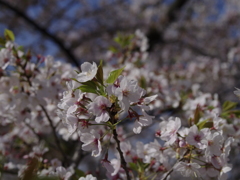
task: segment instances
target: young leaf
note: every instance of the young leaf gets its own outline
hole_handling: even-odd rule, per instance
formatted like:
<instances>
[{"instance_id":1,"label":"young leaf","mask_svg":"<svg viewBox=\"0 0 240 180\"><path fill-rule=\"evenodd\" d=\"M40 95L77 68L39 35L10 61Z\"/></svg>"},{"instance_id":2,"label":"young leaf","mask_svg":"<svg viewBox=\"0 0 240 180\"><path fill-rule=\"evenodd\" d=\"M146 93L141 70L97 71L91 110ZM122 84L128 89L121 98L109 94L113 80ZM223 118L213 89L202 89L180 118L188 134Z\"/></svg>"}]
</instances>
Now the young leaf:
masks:
<instances>
[{"instance_id":1,"label":"young leaf","mask_svg":"<svg viewBox=\"0 0 240 180\"><path fill-rule=\"evenodd\" d=\"M213 127L213 122L208 120L210 120L211 119L208 119L204 120L200 122L198 122L197 126L199 130L203 129L204 128L209 128Z\"/></svg>"},{"instance_id":2,"label":"young leaf","mask_svg":"<svg viewBox=\"0 0 240 180\"><path fill-rule=\"evenodd\" d=\"M74 70L78 75L80 72L76 70Z\"/></svg>"},{"instance_id":3,"label":"young leaf","mask_svg":"<svg viewBox=\"0 0 240 180\"><path fill-rule=\"evenodd\" d=\"M112 46L110 46L109 49L111 52L116 53L118 52L117 48L116 48Z\"/></svg>"},{"instance_id":4,"label":"young leaf","mask_svg":"<svg viewBox=\"0 0 240 180\"><path fill-rule=\"evenodd\" d=\"M113 84L122 72L124 70L124 66L123 68L118 69L111 72L106 81L106 83Z\"/></svg>"},{"instance_id":5,"label":"young leaf","mask_svg":"<svg viewBox=\"0 0 240 180\"><path fill-rule=\"evenodd\" d=\"M24 51L24 47L22 46L18 46L17 50Z\"/></svg>"},{"instance_id":6,"label":"young leaf","mask_svg":"<svg viewBox=\"0 0 240 180\"><path fill-rule=\"evenodd\" d=\"M130 162L129 165L132 170L138 171L138 167L137 164L133 163Z\"/></svg>"},{"instance_id":7,"label":"young leaf","mask_svg":"<svg viewBox=\"0 0 240 180\"><path fill-rule=\"evenodd\" d=\"M194 114L194 118L193 121L194 119L194 124L197 124L199 121L201 117L201 110L200 106L197 106Z\"/></svg>"},{"instance_id":8,"label":"young leaf","mask_svg":"<svg viewBox=\"0 0 240 180\"><path fill-rule=\"evenodd\" d=\"M14 41L15 39L14 34L11 30L5 29L4 34L4 35L8 41L9 40Z\"/></svg>"},{"instance_id":9,"label":"young leaf","mask_svg":"<svg viewBox=\"0 0 240 180\"><path fill-rule=\"evenodd\" d=\"M237 102L225 101L223 105L223 111L225 112L229 110L234 109L237 105L238 103Z\"/></svg>"},{"instance_id":10,"label":"young leaf","mask_svg":"<svg viewBox=\"0 0 240 180\"><path fill-rule=\"evenodd\" d=\"M5 45L6 41L2 38L0 36L0 45Z\"/></svg>"},{"instance_id":11,"label":"young leaf","mask_svg":"<svg viewBox=\"0 0 240 180\"><path fill-rule=\"evenodd\" d=\"M139 85L141 88L146 89L147 88L147 84L146 80L144 76L141 76L139 80Z\"/></svg>"},{"instance_id":12,"label":"young leaf","mask_svg":"<svg viewBox=\"0 0 240 180\"><path fill-rule=\"evenodd\" d=\"M96 83L93 81L86 81L88 82L83 82L80 84L87 86L92 89L97 89L97 83Z\"/></svg>"},{"instance_id":13,"label":"young leaf","mask_svg":"<svg viewBox=\"0 0 240 180\"><path fill-rule=\"evenodd\" d=\"M76 89L79 89L83 92L93 93L98 94L97 86L95 82L91 81L87 81L87 82L82 83L82 85Z\"/></svg>"},{"instance_id":14,"label":"young leaf","mask_svg":"<svg viewBox=\"0 0 240 180\"><path fill-rule=\"evenodd\" d=\"M102 60L101 60L99 65L98 68L96 76L97 80L103 85L103 69Z\"/></svg>"},{"instance_id":15,"label":"young leaf","mask_svg":"<svg viewBox=\"0 0 240 180\"><path fill-rule=\"evenodd\" d=\"M75 173L78 178L86 176L84 175L86 174L82 171L78 169L77 170L76 168Z\"/></svg>"}]
</instances>

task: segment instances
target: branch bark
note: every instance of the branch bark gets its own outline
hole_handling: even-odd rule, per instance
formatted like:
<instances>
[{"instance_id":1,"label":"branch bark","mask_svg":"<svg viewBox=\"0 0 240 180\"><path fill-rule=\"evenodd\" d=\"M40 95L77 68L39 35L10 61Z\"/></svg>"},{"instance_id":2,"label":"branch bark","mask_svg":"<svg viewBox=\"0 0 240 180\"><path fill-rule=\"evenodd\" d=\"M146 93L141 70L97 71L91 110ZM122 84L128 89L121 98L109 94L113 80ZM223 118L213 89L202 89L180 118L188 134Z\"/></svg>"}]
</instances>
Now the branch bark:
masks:
<instances>
[{"instance_id":1,"label":"branch bark","mask_svg":"<svg viewBox=\"0 0 240 180\"><path fill-rule=\"evenodd\" d=\"M120 142L117 137L118 136L115 128L113 131L113 136L117 144L117 149L119 153L121 160L121 164L126 173L127 179L127 180L131 180L127 166L127 164L123 155L123 151L122 153L120 146Z\"/></svg>"},{"instance_id":2,"label":"branch bark","mask_svg":"<svg viewBox=\"0 0 240 180\"><path fill-rule=\"evenodd\" d=\"M161 23L163 24L162 25L161 29L159 29L154 26L150 26L147 33L147 36L149 40L149 47L148 51L151 51L156 44L160 43L164 43L164 34L167 28L178 19L177 12L179 12L181 9L189 0L175 0L169 7L166 13L165 17L165 21Z\"/></svg>"}]
</instances>

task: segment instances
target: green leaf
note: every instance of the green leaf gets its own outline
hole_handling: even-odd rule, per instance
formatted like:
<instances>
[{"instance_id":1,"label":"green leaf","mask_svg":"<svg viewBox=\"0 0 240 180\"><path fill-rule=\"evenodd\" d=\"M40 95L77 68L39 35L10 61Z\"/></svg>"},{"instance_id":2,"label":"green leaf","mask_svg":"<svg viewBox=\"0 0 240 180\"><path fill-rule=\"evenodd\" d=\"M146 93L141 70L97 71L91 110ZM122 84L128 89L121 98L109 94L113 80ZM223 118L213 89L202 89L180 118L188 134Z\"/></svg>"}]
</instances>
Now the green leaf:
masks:
<instances>
[{"instance_id":1,"label":"green leaf","mask_svg":"<svg viewBox=\"0 0 240 180\"><path fill-rule=\"evenodd\" d=\"M83 82L82 85L75 89L79 89L83 92L93 93L98 94L98 90L96 89L98 89L96 83L93 81L86 81L88 82Z\"/></svg>"},{"instance_id":2,"label":"green leaf","mask_svg":"<svg viewBox=\"0 0 240 180\"><path fill-rule=\"evenodd\" d=\"M194 124L197 124L199 121L201 117L201 110L200 106L197 106L194 114L194 119L193 120Z\"/></svg>"},{"instance_id":3,"label":"green leaf","mask_svg":"<svg viewBox=\"0 0 240 180\"><path fill-rule=\"evenodd\" d=\"M235 110L231 111L231 113L236 114L234 115L238 118L240 118L240 110Z\"/></svg>"},{"instance_id":4,"label":"green leaf","mask_svg":"<svg viewBox=\"0 0 240 180\"><path fill-rule=\"evenodd\" d=\"M131 41L134 36L135 35L126 35L118 34L118 36L114 38L114 41L117 43L123 48L127 46L131 43Z\"/></svg>"},{"instance_id":5,"label":"green leaf","mask_svg":"<svg viewBox=\"0 0 240 180\"><path fill-rule=\"evenodd\" d=\"M118 52L117 48L116 48L112 46L110 46L109 49L111 52L116 53Z\"/></svg>"},{"instance_id":6,"label":"green leaf","mask_svg":"<svg viewBox=\"0 0 240 180\"><path fill-rule=\"evenodd\" d=\"M123 68L118 69L111 72L108 77L106 81L106 83L113 84L122 72L124 70L124 66Z\"/></svg>"},{"instance_id":7,"label":"green leaf","mask_svg":"<svg viewBox=\"0 0 240 180\"><path fill-rule=\"evenodd\" d=\"M74 70L78 75L80 72L76 70Z\"/></svg>"},{"instance_id":8,"label":"green leaf","mask_svg":"<svg viewBox=\"0 0 240 180\"><path fill-rule=\"evenodd\" d=\"M92 80L90 81L80 83L83 85L90 86L88 87L93 88L97 89L97 84Z\"/></svg>"},{"instance_id":9,"label":"green leaf","mask_svg":"<svg viewBox=\"0 0 240 180\"><path fill-rule=\"evenodd\" d=\"M100 86L99 89L100 96L101 95L105 97L108 95L106 94L104 86Z\"/></svg>"},{"instance_id":10,"label":"green leaf","mask_svg":"<svg viewBox=\"0 0 240 180\"><path fill-rule=\"evenodd\" d=\"M197 126L199 130L203 129L204 128L209 128L213 127L213 122L209 120L211 120L212 119L208 119L204 120L200 122L198 122Z\"/></svg>"},{"instance_id":11,"label":"green leaf","mask_svg":"<svg viewBox=\"0 0 240 180\"><path fill-rule=\"evenodd\" d=\"M146 89L147 88L147 84L146 80L144 76L141 76L139 80L139 85L141 88Z\"/></svg>"},{"instance_id":12,"label":"green leaf","mask_svg":"<svg viewBox=\"0 0 240 180\"><path fill-rule=\"evenodd\" d=\"M206 122L203 127L204 128L212 128L214 126L213 122Z\"/></svg>"},{"instance_id":13,"label":"green leaf","mask_svg":"<svg viewBox=\"0 0 240 180\"><path fill-rule=\"evenodd\" d=\"M0 45L3 45L4 46L6 42L5 39L4 39L0 37Z\"/></svg>"},{"instance_id":14,"label":"green leaf","mask_svg":"<svg viewBox=\"0 0 240 180\"><path fill-rule=\"evenodd\" d=\"M86 176L84 175L86 174L82 171L78 169L76 169L75 172L78 177L78 178Z\"/></svg>"},{"instance_id":15,"label":"green leaf","mask_svg":"<svg viewBox=\"0 0 240 180\"><path fill-rule=\"evenodd\" d=\"M8 41L9 40L14 41L15 39L14 33L10 30L6 29L5 28L4 35Z\"/></svg>"},{"instance_id":16,"label":"green leaf","mask_svg":"<svg viewBox=\"0 0 240 180\"><path fill-rule=\"evenodd\" d=\"M86 85L83 85L77 88L78 89L79 89L83 92L91 93L98 94L98 93L97 89L90 88L90 87Z\"/></svg>"},{"instance_id":17,"label":"green leaf","mask_svg":"<svg viewBox=\"0 0 240 180\"><path fill-rule=\"evenodd\" d=\"M70 79L79 83L82 83L80 82L75 78L70 78Z\"/></svg>"},{"instance_id":18,"label":"green leaf","mask_svg":"<svg viewBox=\"0 0 240 180\"><path fill-rule=\"evenodd\" d=\"M24 47L22 46L18 46L17 50L24 51Z\"/></svg>"},{"instance_id":19,"label":"green leaf","mask_svg":"<svg viewBox=\"0 0 240 180\"><path fill-rule=\"evenodd\" d=\"M225 101L223 105L223 112L225 112L229 110L234 109L237 105L238 103L237 102Z\"/></svg>"},{"instance_id":20,"label":"green leaf","mask_svg":"<svg viewBox=\"0 0 240 180\"><path fill-rule=\"evenodd\" d=\"M129 167L133 170L138 171L138 167L136 163L134 163L130 162L129 165Z\"/></svg>"},{"instance_id":21,"label":"green leaf","mask_svg":"<svg viewBox=\"0 0 240 180\"><path fill-rule=\"evenodd\" d=\"M102 60L101 60L99 65L98 68L96 76L97 80L103 85L103 79L104 81L103 76L103 69Z\"/></svg>"}]
</instances>

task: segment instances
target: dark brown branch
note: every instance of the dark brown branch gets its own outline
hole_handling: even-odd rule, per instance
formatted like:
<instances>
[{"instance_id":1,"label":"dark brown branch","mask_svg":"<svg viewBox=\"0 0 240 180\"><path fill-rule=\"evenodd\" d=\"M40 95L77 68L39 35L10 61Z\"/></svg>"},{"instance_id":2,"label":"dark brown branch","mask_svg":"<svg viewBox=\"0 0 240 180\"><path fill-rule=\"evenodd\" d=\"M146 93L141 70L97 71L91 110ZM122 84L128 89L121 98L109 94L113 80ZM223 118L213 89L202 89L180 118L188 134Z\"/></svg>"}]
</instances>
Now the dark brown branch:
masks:
<instances>
[{"instance_id":1,"label":"dark brown branch","mask_svg":"<svg viewBox=\"0 0 240 180\"><path fill-rule=\"evenodd\" d=\"M14 12L15 14L23 19L29 24L35 28L39 31L44 35L50 39L57 44L58 47L65 53L69 60L69 61L73 62L76 66L76 67L80 68L79 65L78 61L71 51L70 49L65 46L63 41L56 36L51 33L45 28L36 23L36 22L18 9L10 4L4 1L0 0L0 4L4 5L6 7L10 10Z\"/></svg>"},{"instance_id":2,"label":"dark brown branch","mask_svg":"<svg viewBox=\"0 0 240 180\"><path fill-rule=\"evenodd\" d=\"M174 3L172 3L168 10L167 14L168 22L170 23L176 21L177 19L176 15L177 13L189 0L175 0Z\"/></svg>"},{"instance_id":3,"label":"dark brown branch","mask_svg":"<svg viewBox=\"0 0 240 180\"><path fill-rule=\"evenodd\" d=\"M115 128L113 131L113 136L117 144L117 149L119 153L121 160L121 164L126 173L127 177L127 180L131 180L127 166L127 164L123 155L123 151L122 153L120 146L120 141L118 140L118 136Z\"/></svg>"},{"instance_id":4,"label":"dark brown branch","mask_svg":"<svg viewBox=\"0 0 240 180\"><path fill-rule=\"evenodd\" d=\"M159 29L153 25L150 26L146 34L149 41L149 47L148 51L151 51L155 45L160 43L164 43L164 42L163 38L166 30L171 24L178 20L177 15L177 14L182 8L189 0L175 0L169 7L165 16L165 18L164 22L160 22L162 23L161 29Z\"/></svg>"}]
</instances>

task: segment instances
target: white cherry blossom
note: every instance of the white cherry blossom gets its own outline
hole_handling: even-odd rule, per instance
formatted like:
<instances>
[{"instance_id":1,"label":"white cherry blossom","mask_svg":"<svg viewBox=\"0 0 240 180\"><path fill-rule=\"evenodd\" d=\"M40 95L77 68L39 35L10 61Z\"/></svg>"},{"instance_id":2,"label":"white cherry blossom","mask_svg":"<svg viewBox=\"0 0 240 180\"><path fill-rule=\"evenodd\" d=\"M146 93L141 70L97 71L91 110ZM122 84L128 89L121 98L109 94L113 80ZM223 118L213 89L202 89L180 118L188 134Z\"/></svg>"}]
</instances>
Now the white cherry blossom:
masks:
<instances>
[{"instance_id":1,"label":"white cherry blossom","mask_svg":"<svg viewBox=\"0 0 240 180\"><path fill-rule=\"evenodd\" d=\"M77 180L97 180L97 178L93 176L90 174L85 177L82 177Z\"/></svg>"},{"instance_id":2,"label":"white cherry blossom","mask_svg":"<svg viewBox=\"0 0 240 180\"><path fill-rule=\"evenodd\" d=\"M93 102L89 105L89 112L92 112L96 117L95 121L98 123L103 122L107 122L109 120L110 116L107 110L107 108L111 107L112 103L105 97L101 96L99 96L95 98Z\"/></svg>"},{"instance_id":3,"label":"white cherry blossom","mask_svg":"<svg viewBox=\"0 0 240 180\"><path fill-rule=\"evenodd\" d=\"M97 72L97 68L98 69L96 64L94 61L92 64L88 62L84 62L81 66L81 68L82 72L77 75L77 80L80 82L86 82L93 79L95 76Z\"/></svg>"},{"instance_id":4,"label":"white cherry blossom","mask_svg":"<svg viewBox=\"0 0 240 180\"><path fill-rule=\"evenodd\" d=\"M183 176L188 177L197 177L195 176L199 177L199 168L202 167L198 164L196 163L188 163L184 162L180 162L178 163L174 166L174 170L179 171Z\"/></svg>"},{"instance_id":5,"label":"white cherry blossom","mask_svg":"<svg viewBox=\"0 0 240 180\"><path fill-rule=\"evenodd\" d=\"M101 141L100 143L99 135L93 128L90 133L82 133L81 138L80 136L80 140L85 144L82 145L82 149L85 151L92 151L92 156L95 156L96 157L100 155L102 150Z\"/></svg>"},{"instance_id":6,"label":"white cherry blossom","mask_svg":"<svg viewBox=\"0 0 240 180\"><path fill-rule=\"evenodd\" d=\"M167 121L163 121L159 124L160 128L161 138L162 139L168 144L172 144L176 141L178 136L177 137L177 133L179 129L181 126L181 120L178 118L172 119L174 118L169 118L169 120Z\"/></svg>"},{"instance_id":7,"label":"white cherry blossom","mask_svg":"<svg viewBox=\"0 0 240 180\"><path fill-rule=\"evenodd\" d=\"M192 125L194 126L190 127L188 136L186 138L187 143L191 145L193 145L198 148L202 149L206 148L206 144L204 143L205 139L205 135L203 130L201 130L199 131L196 125Z\"/></svg>"}]
</instances>

